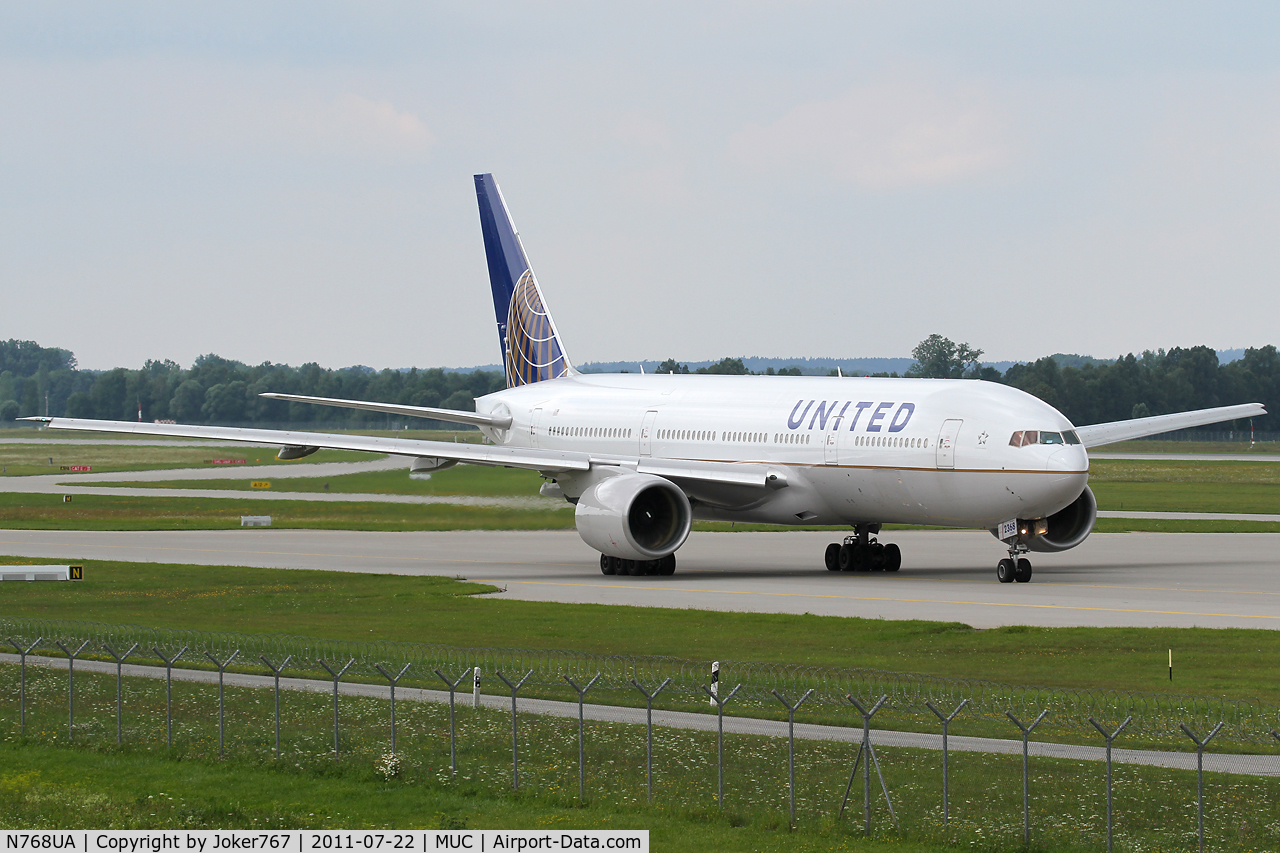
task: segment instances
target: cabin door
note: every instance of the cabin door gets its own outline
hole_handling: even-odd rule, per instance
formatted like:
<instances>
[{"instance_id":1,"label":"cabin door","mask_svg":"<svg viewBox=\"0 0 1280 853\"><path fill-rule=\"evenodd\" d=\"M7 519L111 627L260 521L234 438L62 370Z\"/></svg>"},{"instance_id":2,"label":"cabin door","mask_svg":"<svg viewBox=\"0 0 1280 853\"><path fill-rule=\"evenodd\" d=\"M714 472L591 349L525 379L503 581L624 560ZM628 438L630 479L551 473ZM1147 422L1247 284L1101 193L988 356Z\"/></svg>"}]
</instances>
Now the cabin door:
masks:
<instances>
[{"instance_id":1,"label":"cabin door","mask_svg":"<svg viewBox=\"0 0 1280 853\"><path fill-rule=\"evenodd\" d=\"M530 420L530 447L534 448L538 448L538 435L540 420L542 412L542 408L536 408L532 410Z\"/></svg>"},{"instance_id":2,"label":"cabin door","mask_svg":"<svg viewBox=\"0 0 1280 853\"><path fill-rule=\"evenodd\" d=\"M940 431L937 442L937 469L955 469L955 446L963 421L959 419L950 419L945 421Z\"/></svg>"},{"instance_id":3,"label":"cabin door","mask_svg":"<svg viewBox=\"0 0 1280 853\"><path fill-rule=\"evenodd\" d=\"M653 425L657 415L657 410L648 410L645 415L640 429L639 442L639 452L640 456L645 457L651 456L652 450L652 439Z\"/></svg>"}]
</instances>

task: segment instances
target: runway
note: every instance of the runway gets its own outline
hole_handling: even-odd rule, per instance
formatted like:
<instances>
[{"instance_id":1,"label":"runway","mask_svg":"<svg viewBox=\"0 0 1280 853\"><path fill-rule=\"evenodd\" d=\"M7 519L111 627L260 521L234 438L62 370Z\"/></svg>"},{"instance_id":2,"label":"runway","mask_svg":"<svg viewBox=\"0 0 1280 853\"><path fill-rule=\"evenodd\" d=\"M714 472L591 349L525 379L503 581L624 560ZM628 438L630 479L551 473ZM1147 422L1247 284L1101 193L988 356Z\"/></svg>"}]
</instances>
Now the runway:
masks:
<instances>
[{"instance_id":1,"label":"runway","mask_svg":"<svg viewBox=\"0 0 1280 853\"><path fill-rule=\"evenodd\" d=\"M694 533L680 552L674 577L605 577L598 572L597 555L571 531L523 532L458 531L393 533L350 531L231 530L119 532L63 531L0 531L0 553L59 562L90 559L318 569L458 577L491 583L503 589L499 596L529 600L948 621L986 628L1017 624L1049 626L1142 626L1280 628L1280 534L1094 534L1081 547L1058 554L1032 554L1036 574L1030 584L996 583L994 565L1003 552L999 543L984 531L902 531L881 537L903 547L903 571L893 575L828 573L821 566L822 550L836 533Z\"/></svg>"}]
</instances>

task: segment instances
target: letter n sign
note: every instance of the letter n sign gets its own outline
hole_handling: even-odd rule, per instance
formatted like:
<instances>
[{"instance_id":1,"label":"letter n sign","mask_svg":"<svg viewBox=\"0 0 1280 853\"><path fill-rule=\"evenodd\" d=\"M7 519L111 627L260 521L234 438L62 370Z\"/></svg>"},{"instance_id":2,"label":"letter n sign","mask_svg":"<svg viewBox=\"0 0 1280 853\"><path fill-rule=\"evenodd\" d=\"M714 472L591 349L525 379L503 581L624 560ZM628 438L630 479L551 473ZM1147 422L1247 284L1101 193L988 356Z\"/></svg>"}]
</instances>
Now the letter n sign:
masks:
<instances>
[{"instance_id":1,"label":"letter n sign","mask_svg":"<svg viewBox=\"0 0 1280 853\"><path fill-rule=\"evenodd\" d=\"M76 581L83 580L83 566L72 565L68 567L69 569L69 580Z\"/></svg>"}]
</instances>

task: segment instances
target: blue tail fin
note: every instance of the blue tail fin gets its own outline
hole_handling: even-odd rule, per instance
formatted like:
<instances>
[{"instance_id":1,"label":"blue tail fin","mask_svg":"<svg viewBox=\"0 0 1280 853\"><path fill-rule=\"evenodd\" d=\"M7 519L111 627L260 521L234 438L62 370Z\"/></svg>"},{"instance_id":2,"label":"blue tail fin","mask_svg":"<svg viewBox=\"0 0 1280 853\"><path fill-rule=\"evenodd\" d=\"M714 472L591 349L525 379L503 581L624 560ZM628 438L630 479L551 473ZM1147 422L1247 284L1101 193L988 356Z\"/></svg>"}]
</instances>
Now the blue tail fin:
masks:
<instances>
[{"instance_id":1,"label":"blue tail fin","mask_svg":"<svg viewBox=\"0 0 1280 853\"><path fill-rule=\"evenodd\" d=\"M492 175L487 173L474 176L500 342L502 347L507 386L512 387L556 378L574 372L562 346L556 329L497 184Z\"/></svg>"}]
</instances>

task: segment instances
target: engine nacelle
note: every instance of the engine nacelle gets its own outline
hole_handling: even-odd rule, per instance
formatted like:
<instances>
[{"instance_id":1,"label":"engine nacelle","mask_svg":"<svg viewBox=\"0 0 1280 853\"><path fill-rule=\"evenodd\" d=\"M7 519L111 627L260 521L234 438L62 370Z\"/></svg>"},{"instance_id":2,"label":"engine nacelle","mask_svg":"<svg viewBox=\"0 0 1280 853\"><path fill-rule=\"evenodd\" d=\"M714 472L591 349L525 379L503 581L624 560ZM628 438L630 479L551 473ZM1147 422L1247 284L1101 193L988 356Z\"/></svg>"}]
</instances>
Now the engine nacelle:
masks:
<instances>
[{"instance_id":1,"label":"engine nacelle","mask_svg":"<svg viewBox=\"0 0 1280 853\"><path fill-rule=\"evenodd\" d=\"M303 458L317 452L320 448L317 446L303 446L288 445L281 447L276 457L281 460L293 460Z\"/></svg>"},{"instance_id":2,"label":"engine nacelle","mask_svg":"<svg viewBox=\"0 0 1280 853\"><path fill-rule=\"evenodd\" d=\"M609 556L637 560L654 560L671 554L685 542L691 527L692 516L690 504L683 491L669 480L650 474L623 474L605 479L587 488L578 499L576 507L576 524L580 537L591 547Z\"/></svg>"},{"instance_id":3,"label":"engine nacelle","mask_svg":"<svg viewBox=\"0 0 1280 853\"><path fill-rule=\"evenodd\" d=\"M1046 519L1031 521L1019 520L1020 539L1032 552L1056 552L1068 550L1081 544L1092 531L1097 517L1096 498L1087 486L1074 502ZM1028 531L1024 534L1020 532L1024 529ZM1039 527L1045 528L1041 533Z\"/></svg>"}]
</instances>

